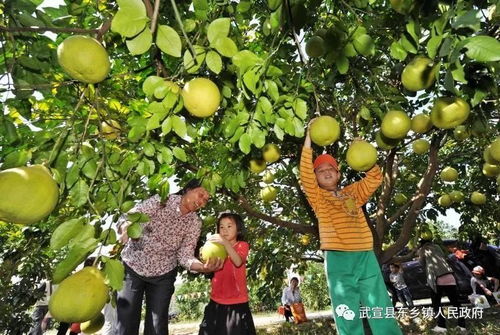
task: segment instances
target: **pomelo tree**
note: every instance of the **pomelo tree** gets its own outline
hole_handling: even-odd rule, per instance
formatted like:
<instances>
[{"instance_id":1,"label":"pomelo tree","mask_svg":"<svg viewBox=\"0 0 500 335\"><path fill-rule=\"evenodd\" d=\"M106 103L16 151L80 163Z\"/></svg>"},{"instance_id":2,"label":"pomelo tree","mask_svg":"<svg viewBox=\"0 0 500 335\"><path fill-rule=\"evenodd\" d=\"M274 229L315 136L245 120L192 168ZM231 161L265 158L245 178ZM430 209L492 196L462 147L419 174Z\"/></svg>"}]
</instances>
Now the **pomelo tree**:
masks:
<instances>
[{"instance_id":1,"label":"pomelo tree","mask_svg":"<svg viewBox=\"0 0 500 335\"><path fill-rule=\"evenodd\" d=\"M59 281L68 276L85 257L104 245L114 246L114 254L100 257L112 289L119 289L121 281L118 252L121 247L109 228L137 202L155 193L167 198L172 186L197 176L214 196L202 216L209 218L228 208L244 214L253 251L249 264L250 278L261 286L256 291L262 301L274 302L285 270L292 263L304 270L308 260L323 261L318 246L316 219L300 189L297 169L306 126L312 117L331 116L340 124L340 137L331 145L314 149L331 153L338 159L345 184L357 180L361 175L346 165L346 153L352 140L358 137L377 146L378 163L384 170L384 183L365 208L375 239L375 250L381 262L389 262L424 230L428 222L447 212L437 199L456 190L464 193L464 200L449 205L461 214L460 231L464 239L479 231L493 240L499 232L498 178L483 175L483 151L499 136L498 77L500 54L498 1L404 1L404 6L385 0L327 1L312 0L222 1L198 0L188 1L130 0L110 1L66 0L57 7L39 7L41 0L9 0L0 4L2 112L0 119L0 170L40 164L48 168L59 189L59 201L49 216L25 227L13 222L0 223L1 239L9 242L0 253L2 279L23 276L28 284L55 275ZM424 125L410 132L407 118L404 129L388 129L404 136L401 140L382 137L381 126L385 115L396 109L411 119L420 114L434 115L433 128ZM87 66L83 45L67 49L75 55L58 56L58 47L71 36L92 37L107 52L108 64L100 46L94 66ZM262 176L270 172L275 176L270 185L278 191L275 201L262 201ZM274 143L280 151L280 158L271 164L262 159L264 145ZM32 244L53 264L49 270L41 267L45 262L33 262L33 249L19 248L25 242ZM438 175L445 166L456 168L459 178L453 182L443 182ZM429 140L429 150L415 155L411 144L419 139ZM418 55L431 61L407 71L402 84L402 72ZM2 280L2 298L16 295L13 282ZM206 84L187 91L186 83L199 78ZM314 57L306 53L307 40L316 40ZM487 196L484 202L470 199L474 190ZM148 218L134 214L127 217L139 225ZM204 233L215 230L213 220L205 220ZM404 194L408 200L403 204L395 203L395 194ZM14 307L4 316L24 312ZM303 235L311 238L310 244L301 243ZM460 127L461 136L454 137L454 127ZM31 271L21 267L32 263ZM500 164L488 158L490 165Z\"/></svg>"}]
</instances>

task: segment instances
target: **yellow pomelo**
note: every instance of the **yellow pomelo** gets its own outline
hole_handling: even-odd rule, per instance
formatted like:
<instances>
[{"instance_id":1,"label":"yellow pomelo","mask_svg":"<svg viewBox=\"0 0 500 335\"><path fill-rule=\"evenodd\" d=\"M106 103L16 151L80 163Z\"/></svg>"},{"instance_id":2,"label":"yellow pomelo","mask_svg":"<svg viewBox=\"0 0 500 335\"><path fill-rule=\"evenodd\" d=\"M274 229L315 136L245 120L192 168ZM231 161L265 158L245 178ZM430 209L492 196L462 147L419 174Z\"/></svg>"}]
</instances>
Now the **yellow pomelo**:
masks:
<instances>
[{"instance_id":1,"label":"yellow pomelo","mask_svg":"<svg viewBox=\"0 0 500 335\"><path fill-rule=\"evenodd\" d=\"M426 153L429 149L430 145L428 141L424 139L419 139L415 141L414 141L412 145L413 151L417 154L422 154Z\"/></svg>"},{"instance_id":2,"label":"yellow pomelo","mask_svg":"<svg viewBox=\"0 0 500 335\"><path fill-rule=\"evenodd\" d=\"M271 186L265 186L260 192L260 196L263 201L268 202L275 200L277 195L277 190L275 187Z\"/></svg>"},{"instance_id":3,"label":"yellow pomelo","mask_svg":"<svg viewBox=\"0 0 500 335\"><path fill-rule=\"evenodd\" d=\"M357 171L366 171L373 167L377 160L377 152L374 146L367 142L362 140L355 140L350 146L347 151L346 158L347 164L353 169Z\"/></svg>"},{"instance_id":4,"label":"yellow pomelo","mask_svg":"<svg viewBox=\"0 0 500 335\"><path fill-rule=\"evenodd\" d=\"M24 224L33 224L47 217L53 210L58 202L59 194L58 186L56 182L45 167L41 165L33 165L35 166L12 168L0 172L0 220L13 223Z\"/></svg>"},{"instance_id":5,"label":"yellow pomelo","mask_svg":"<svg viewBox=\"0 0 500 335\"><path fill-rule=\"evenodd\" d=\"M468 103L464 100L460 98L456 97L442 97L437 99L436 99L433 106L430 114L432 123L438 128L447 129L454 128L459 125L463 123L468 117L470 112L470 107Z\"/></svg>"},{"instance_id":6,"label":"yellow pomelo","mask_svg":"<svg viewBox=\"0 0 500 335\"><path fill-rule=\"evenodd\" d=\"M489 152L493 159L500 162L500 138L498 138L493 142L492 142L490 147Z\"/></svg>"},{"instance_id":7,"label":"yellow pomelo","mask_svg":"<svg viewBox=\"0 0 500 335\"><path fill-rule=\"evenodd\" d=\"M484 149L483 154L483 158L485 162L494 165L498 165L500 162L494 159L494 158L491 153L491 144Z\"/></svg>"},{"instance_id":8,"label":"yellow pomelo","mask_svg":"<svg viewBox=\"0 0 500 335\"><path fill-rule=\"evenodd\" d=\"M185 84L182 93L185 108L193 115L201 118L208 117L214 114L219 107L221 98L220 92L216 84L210 80L205 78L195 78Z\"/></svg>"},{"instance_id":9,"label":"yellow pomelo","mask_svg":"<svg viewBox=\"0 0 500 335\"><path fill-rule=\"evenodd\" d=\"M315 58L320 57L325 53L325 44L323 39L319 36L313 36L307 41L305 49L308 56L311 57Z\"/></svg>"},{"instance_id":10,"label":"yellow pomelo","mask_svg":"<svg viewBox=\"0 0 500 335\"><path fill-rule=\"evenodd\" d=\"M490 177L496 177L500 172L500 166L487 163L484 163L482 168L482 172L485 176Z\"/></svg>"},{"instance_id":11,"label":"yellow pomelo","mask_svg":"<svg viewBox=\"0 0 500 335\"><path fill-rule=\"evenodd\" d=\"M339 138L340 134L340 128L339 124L337 120L330 116L319 116L310 126L310 132L311 140L316 144L322 146L326 146L331 144Z\"/></svg>"},{"instance_id":12,"label":"yellow pomelo","mask_svg":"<svg viewBox=\"0 0 500 335\"><path fill-rule=\"evenodd\" d=\"M49 310L52 316L57 320L61 322L84 322L92 319L98 316L108 299L108 288L105 283L103 275L96 267L88 266L65 279L61 282L49 301Z\"/></svg>"},{"instance_id":13,"label":"yellow pomelo","mask_svg":"<svg viewBox=\"0 0 500 335\"><path fill-rule=\"evenodd\" d=\"M272 172L269 171L265 173L262 179L263 182L267 184L271 184L274 180L275 178Z\"/></svg>"},{"instance_id":14,"label":"yellow pomelo","mask_svg":"<svg viewBox=\"0 0 500 335\"><path fill-rule=\"evenodd\" d=\"M269 143L271 144L266 144L263 148L262 153L264 160L269 163L272 163L276 161L280 158L280 151L279 147L275 144Z\"/></svg>"},{"instance_id":15,"label":"yellow pomelo","mask_svg":"<svg viewBox=\"0 0 500 335\"><path fill-rule=\"evenodd\" d=\"M384 136L379 130L376 134L376 142L378 147L383 150L390 150L399 144L400 140L398 139L391 139Z\"/></svg>"},{"instance_id":16,"label":"yellow pomelo","mask_svg":"<svg viewBox=\"0 0 500 335\"><path fill-rule=\"evenodd\" d=\"M449 194L453 202L462 202L464 200L465 196L462 191L455 190L449 193Z\"/></svg>"},{"instance_id":17,"label":"yellow pomelo","mask_svg":"<svg viewBox=\"0 0 500 335\"><path fill-rule=\"evenodd\" d=\"M310 243L310 236L306 234L307 235L302 235L300 238L300 243L305 246L309 245Z\"/></svg>"},{"instance_id":18,"label":"yellow pomelo","mask_svg":"<svg viewBox=\"0 0 500 335\"><path fill-rule=\"evenodd\" d=\"M443 207L447 207L451 205L453 201L452 202L452 198L447 194L444 194L438 198L438 204Z\"/></svg>"},{"instance_id":19,"label":"yellow pomelo","mask_svg":"<svg viewBox=\"0 0 500 335\"><path fill-rule=\"evenodd\" d=\"M456 127L453 132L454 138L459 141L461 141L466 139L469 137L469 133L466 126L462 125L460 125Z\"/></svg>"},{"instance_id":20,"label":"yellow pomelo","mask_svg":"<svg viewBox=\"0 0 500 335\"><path fill-rule=\"evenodd\" d=\"M266 168L266 163L264 160L260 159L251 159L249 163L249 167L252 172L257 174L265 170Z\"/></svg>"},{"instance_id":21,"label":"yellow pomelo","mask_svg":"<svg viewBox=\"0 0 500 335\"><path fill-rule=\"evenodd\" d=\"M414 7L415 2L413 1L415 0L390 0L391 6L395 11L401 14L405 15L410 13Z\"/></svg>"},{"instance_id":22,"label":"yellow pomelo","mask_svg":"<svg viewBox=\"0 0 500 335\"><path fill-rule=\"evenodd\" d=\"M105 138L109 140L113 140L117 138L120 134L121 128L120 124L115 120L106 120L101 123L101 130L102 134Z\"/></svg>"},{"instance_id":23,"label":"yellow pomelo","mask_svg":"<svg viewBox=\"0 0 500 335\"><path fill-rule=\"evenodd\" d=\"M473 204L480 205L486 203L486 195L480 192L476 191L474 191L471 195L471 201Z\"/></svg>"},{"instance_id":24,"label":"yellow pomelo","mask_svg":"<svg viewBox=\"0 0 500 335\"><path fill-rule=\"evenodd\" d=\"M104 47L95 39L87 36L77 35L66 38L58 47L57 54L59 63L66 73L70 75L74 79L78 80L85 83L97 83L102 81L108 76L110 69L110 63L108 54Z\"/></svg>"},{"instance_id":25,"label":"yellow pomelo","mask_svg":"<svg viewBox=\"0 0 500 335\"><path fill-rule=\"evenodd\" d=\"M402 73L401 80L403 85L407 90L412 91L417 91L428 88L434 83L435 79L435 75L438 68L431 59L423 56L417 56L405 67Z\"/></svg>"},{"instance_id":26,"label":"yellow pomelo","mask_svg":"<svg viewBox=\"0 0 500 335\"><path fill-rule=\"evenodd\" d=\"M408 199L407 199L406 195L401 193L397 193L394 198L395 203L400 206L406 203Z\"/></svg>"},{"instance_id":27,"label":"yellow pomelo","mask_svg":"<svg viewBox=\"0 0 500 335\"><path fill-rule=\"evenodd\" d=\"M447 182L451 182L455 181L458 177L458 173L457 170L451 167L446 167L441 171L440 176L440 177L443 181Z\"/></svg>"},{"instance_id":28,"label":"yellow pomelo","mask_svg":"<svg viewBox=\"0 0 500 335\"><path fill-rule=\"evenodd\" d=\"M227 258L227 252L224 246L221 244L214 242L208 241L201 247L200 252L201 259L205 262L206 262L211 259L219 258L223 260Z\"/></svg>"},{"instance_id":29,"label":"yellow pomelo","mask_svg":"<svg viewBox=\"0 0 500 335\"><path fill-rule=\"evenodd\" d=\"M422 134L427 132L432 128L432 124L431 120L429 116L425 114L418 114L411 119L411 130L412 130L417 133L422 133Z\"/></svg>"},{"instance_id":30,"label":"yellow pomelo","mask_svg":"<svg viewBox=\"0 0 500 335\"><path fill-rule=\"evenodd\" d=\"M105 322L105 318L103 314L104 313L99 313L97 317L95 317L92 319L87 321L80 324L80 329L83 333L88 334L92 334L100 330L103 326Z\"/></svg>"},{"instance_id":31,"label":"yellow pomelo","mask_svg":"<svg viewBox=\"0 0 500 335\"><path fill-rule=\"evenodd\" d=\"M397 110L390 110L384 117L382 121L381 127L381 131L383 135L389 138L394 139L400 139L406 136L411 126L411 120L405 112Z\"/></svg>"}]
</instances>

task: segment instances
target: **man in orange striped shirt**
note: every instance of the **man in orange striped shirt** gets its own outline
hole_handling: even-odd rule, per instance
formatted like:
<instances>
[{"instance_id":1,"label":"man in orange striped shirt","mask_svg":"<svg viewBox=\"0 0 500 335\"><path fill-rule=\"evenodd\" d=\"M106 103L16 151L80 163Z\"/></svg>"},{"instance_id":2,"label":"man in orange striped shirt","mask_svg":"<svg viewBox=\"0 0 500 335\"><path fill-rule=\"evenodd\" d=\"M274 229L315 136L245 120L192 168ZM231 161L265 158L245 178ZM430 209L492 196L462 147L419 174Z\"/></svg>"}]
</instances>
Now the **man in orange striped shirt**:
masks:
<instances>
[{"instance_id":1,"label":"man in orange striped shirt","mask_svg":"<svg viewBox=\"0 0 500 335\"><path fill-rule=\"evenodd\" d=\"M363 179L340 189L338 187L340 176L336 160L328 154L318 155L313 164L310 134L308 129L300 161L300 176L302 187L319 222L320 248L325 251L327 277L337 331L341 335L353 335L364 334L361 318L367 317L373 335L400 335L402 332L395 319L392 305L385 286L378 262L373 251L373 237L363 212L362 207L382 183L382 174L380 168L376 165L368 171ZM363 316L360 312L360 305L363 305Z\"/></svg>"}]
</instances>

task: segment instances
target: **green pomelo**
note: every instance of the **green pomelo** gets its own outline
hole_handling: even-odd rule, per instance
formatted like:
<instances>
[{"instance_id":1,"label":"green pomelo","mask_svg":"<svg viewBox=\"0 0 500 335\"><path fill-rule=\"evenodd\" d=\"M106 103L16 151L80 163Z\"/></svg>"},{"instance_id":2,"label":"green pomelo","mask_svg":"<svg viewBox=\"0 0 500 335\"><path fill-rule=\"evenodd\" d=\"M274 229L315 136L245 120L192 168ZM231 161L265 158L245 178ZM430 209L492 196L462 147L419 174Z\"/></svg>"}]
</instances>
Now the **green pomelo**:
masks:
<instances>
[{"instance_id":1,"label":"green pomelo","mask_svg":"<svg viewBox=\"0 0 500 335\"><path fill-rule=\"evenodd\" d=\"M353 169L357 171L366 171L373 167L377 160L377 152L374 146L369 143L365 141L359 140L355 140L350 146L347 151L346 158L347 164Z\"/></svg>"},{"instance_id":2,"label":"green pomelo","mask_svg":"<svg viewBox=\"0 0 500 335\"><path fill-rule=\"evenodd\" d=\"M7 169L0 172L0 220L8 222L29 225L37 222L48 216L53 210L58 202L59 194L58 186L56 182L45 167L41 165L35 165L27 167L22 167Z\"/></svg>"},{"instance_id":3,"label":"green pomelo","mask_svg":"<svg viewBox=\"0 0 500 335\"><path fill-rule=\"evenodd\" d=\"M461 124L468 118L470 111L470 107L468 103L464 100L460 98L456 97L443 97L435 100L435 101L430 114L432 123L437 127L443 129L449 129L454 128Z\"/></svg>"},{"instance_id":4,"label":"green pomelo","mask_svg":"<svg viewBox=\"0 0 500 335\"><path fill-rule=\"evenodd\" d=\"M223 260L227 258L227 252L224 246L221 244L213 242L207 241L202 247L200 251L201 259L205 262L209 261L211 259L219 258Z\"/></svg>"},{"instance_id":5,"label":"green pomelo","mask_svg":"<svg viewBox=\"0 0 500 335\"><path fill-rule=\"evenodd\" d=\"M102 81L108 76L110 69L110 62L108 54L105 48L95 39L87 36L75 35L67 38L58 46L57 51L58 62L66 73L75 79L85 83L97 83Z\"/></svg>"},{"instance_id":6,"label":"green pomelo","mask_svg":"<svg viewBox=\"0 0 500 335\"><path fill-rule=\"evenodd\" d=\"M316 144L322 146L326 146L331 144L339 138L340 134L340 128L339 124L337 120L330 116L319 116L310 126L310 132L311 140Z\"/></svg>"},{"instance_id":7,"label":"green pomelo","mask_svg":"<svg viewBox=\"0 0 500 335\"><path fill-rule=\"evenodd\" d=\"M407 90L412 91L417 91L428 88L435 82L435 78L436 72L438 68L431 59L421 56L417 56L405 67L402 73L401 80L403 85Z\"/></svg>"},{"instance_id":8,"label":"green pomelo","mask_svg":"<svg viewBox=\"0 0 500 335\"><path fill-rule=\"evenodd\" d=\"M49 301L49 310L53 318L61 322L84 322L92 319L98 316L108 299L108 288L105 283L104 278L100 271L96 268L92 266L88 266L63 280L51 297Z\"/></svg>"},{"instance_id":9,"label":"green pomelo","mask_svg":"<svg viewBox=\"0 0 500 335\"><path fill-rule=\"evenodd\" d=\"M381 128L382 134L387 137L393 139L400 139L406 136L411 126L411 120L405 112L396 110L390 110L384 117L382 121Z\"/></svg>"}]
</instances>

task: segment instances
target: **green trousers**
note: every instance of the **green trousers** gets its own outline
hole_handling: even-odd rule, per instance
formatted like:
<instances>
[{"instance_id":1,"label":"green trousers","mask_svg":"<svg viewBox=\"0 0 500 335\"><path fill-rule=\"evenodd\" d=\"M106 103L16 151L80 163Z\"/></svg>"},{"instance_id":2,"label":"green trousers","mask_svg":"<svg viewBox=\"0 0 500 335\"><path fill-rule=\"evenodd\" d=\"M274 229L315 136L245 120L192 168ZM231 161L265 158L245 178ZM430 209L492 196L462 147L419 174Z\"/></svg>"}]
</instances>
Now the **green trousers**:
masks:
<instances>
[{"instance_id":1,"label":"green trousers","mask_svg":"<svg viewBox=\"0 0 500 335\"><path fill-rule=\"evenodd\" d=\"M373 335L402 335L402 332L394 316L390 316L393 309L378 263L373 251L325 251L325 264L334 317L338 334L343 335L364 335L362 316L367 318Z\"/></svg>"}]
</instances>

